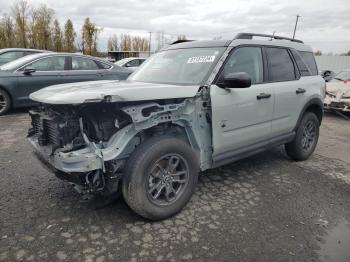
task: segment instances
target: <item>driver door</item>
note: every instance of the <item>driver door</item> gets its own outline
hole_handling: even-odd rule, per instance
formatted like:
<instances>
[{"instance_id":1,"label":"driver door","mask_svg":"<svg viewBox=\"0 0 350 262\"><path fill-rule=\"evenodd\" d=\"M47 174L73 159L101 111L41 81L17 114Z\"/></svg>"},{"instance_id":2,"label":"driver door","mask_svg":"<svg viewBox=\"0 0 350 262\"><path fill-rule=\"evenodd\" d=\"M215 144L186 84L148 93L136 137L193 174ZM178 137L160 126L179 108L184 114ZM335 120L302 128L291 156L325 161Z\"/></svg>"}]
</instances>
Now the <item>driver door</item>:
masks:
<instances>
[{"instance_id":1,"label":"driver door","mask_svg":"<svg viewBox=\"0 0 350 262\"><path fill-rule=\"evenodd\" d=\"M240 47L233 50L228 58L221 73L218 82L222 80L225 74L237 72L245 72L251 77L252 85L247 88L222 88L216 85L211 85L212 118L213 140L213 152L214 164L227 161L235 156L259 149L268 143L268 139L271 134L271 126L273 113L274 97L270 84L264 82L264 63L261 47Z\"/></svg>"}]
</instances>

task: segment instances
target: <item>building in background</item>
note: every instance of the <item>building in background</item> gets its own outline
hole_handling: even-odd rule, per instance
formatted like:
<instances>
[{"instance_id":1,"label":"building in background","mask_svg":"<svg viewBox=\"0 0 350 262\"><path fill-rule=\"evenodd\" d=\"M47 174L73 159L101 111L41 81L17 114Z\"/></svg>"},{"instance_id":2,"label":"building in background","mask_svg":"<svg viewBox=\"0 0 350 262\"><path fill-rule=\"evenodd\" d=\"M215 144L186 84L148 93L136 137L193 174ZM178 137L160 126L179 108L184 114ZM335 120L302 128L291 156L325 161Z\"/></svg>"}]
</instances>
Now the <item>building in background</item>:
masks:
<instances>
[{"instance_id":1,"label":"building in background","mask_svg":"<svg viewBox=\"0 0 350 262\"><path fill-rule=\"evenodd\" d=\"M150 55L151 54L147 51L108 51L108 60L111 62L115 62L122 59L132 57L148 58Z\"/></svg>"},{"instance_id":2,"label":"building in background","mask_svg":"<svg viewBox=\"0 0 350 262\"><path fill-rule=\"evenodd\" d=\"M319 71L330 70L336 73L337 73L344 70L350 70L350 56L330 55L322 55L320 56L315 56L317 65Z\"/></svg>"}]
</instances>

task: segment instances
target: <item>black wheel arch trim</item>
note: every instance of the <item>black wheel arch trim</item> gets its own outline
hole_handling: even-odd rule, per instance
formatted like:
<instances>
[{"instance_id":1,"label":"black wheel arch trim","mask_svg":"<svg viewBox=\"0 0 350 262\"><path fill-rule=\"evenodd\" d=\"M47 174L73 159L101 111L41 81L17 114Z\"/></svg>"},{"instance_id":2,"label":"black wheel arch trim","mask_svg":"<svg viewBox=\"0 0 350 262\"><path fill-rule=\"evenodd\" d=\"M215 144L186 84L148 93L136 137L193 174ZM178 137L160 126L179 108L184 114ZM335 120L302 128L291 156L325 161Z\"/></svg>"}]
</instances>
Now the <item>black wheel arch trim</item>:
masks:
<instances>
[{"instance_id":1,"label":"black wheel arch trim","mask_svg":"<svg viewBox=\"0 0 350 262\"><path fill-rule=\"evenodd\" d=\"M300 114L297 122L296 125L293 130L296 130L298 127L300 123L302 118L306 111L310 111L308 109L312 107L317 107L320 114L316 116L319 118L320 125L321 124L324 113L324 105L322 100L318 97L313 97L315 98L311 98L304 106Z\"/></svg>"}]
</instances>

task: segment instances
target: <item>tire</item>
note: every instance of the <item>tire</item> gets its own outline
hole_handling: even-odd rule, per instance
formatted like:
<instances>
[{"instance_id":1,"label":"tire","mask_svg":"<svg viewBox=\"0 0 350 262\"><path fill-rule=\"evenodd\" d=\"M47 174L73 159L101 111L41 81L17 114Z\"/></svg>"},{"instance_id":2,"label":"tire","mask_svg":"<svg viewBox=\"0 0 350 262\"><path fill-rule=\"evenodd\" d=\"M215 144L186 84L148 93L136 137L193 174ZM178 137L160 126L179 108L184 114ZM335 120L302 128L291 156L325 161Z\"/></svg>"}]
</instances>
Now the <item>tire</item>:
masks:
<instances>
[{"instance_id":1,"label":"tire","mask_svg":"<svg viewBox=\"0 0 350 262\"><path fill-rule=\"evenodd\" d=\"M311 156L315 149L318 141L319 135L319 129L320 125L319 120L315 114L311 112L306 112L303 117L296 131L296 135L293 141L289 143L285 144L285 150L287 154L291 158L296 161L302 161L307 159Z\"/></svg>"},{"instance_id":2,"label":"tire","mask_svg":"<svg viewBox=\"0 0 350 262\"><path fill-rule=\"evenodd\" d=\"M189 201L194 191L198 179L199 165L197 156L192 149L187 143L180 139L167 136L151 138L137 147L127 162L126 171L123 178L122 185L123 196L129 207L142 217L152 220L161 220L172 216L178 213Z\"/></svg>"},{"instance_id":3,"label":"tire","mask_svg":"<svg viewBox=\"0 0 350 262\"><path fill-rule=\"evenodd\" d=\"M0 88L0 115L3 115L7 113L11 106L11 100L7 92Z\"/></svg>"}]
</instances>

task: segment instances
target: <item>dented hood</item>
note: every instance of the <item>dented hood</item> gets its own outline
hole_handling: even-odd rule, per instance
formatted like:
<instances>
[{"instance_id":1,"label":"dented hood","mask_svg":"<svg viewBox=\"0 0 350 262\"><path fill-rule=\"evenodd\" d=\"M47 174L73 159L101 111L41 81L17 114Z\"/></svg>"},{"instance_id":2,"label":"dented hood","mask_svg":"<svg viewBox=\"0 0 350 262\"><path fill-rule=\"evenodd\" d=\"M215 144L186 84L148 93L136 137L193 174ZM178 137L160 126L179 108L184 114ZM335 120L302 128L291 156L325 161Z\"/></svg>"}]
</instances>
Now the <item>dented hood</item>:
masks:
<instances>
[{"instance_id":1,"label":"dented hood","mask_svg":"<svg viewBox=\"0 0 350 262\"><path fill-rule=\"evenodd\" d=\"M174 98L185 98L195 96L198 91L199 87L198 85L173 85L126 81L114 81L104 80L102 81L96 81L73 83L50 86L33 93L30 96L31 99L38 102L50 104L80 104L90 102L98 102L107 99L110 101L133 101L152 100Z\"/></svg>"}]
</instances>

